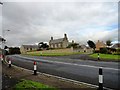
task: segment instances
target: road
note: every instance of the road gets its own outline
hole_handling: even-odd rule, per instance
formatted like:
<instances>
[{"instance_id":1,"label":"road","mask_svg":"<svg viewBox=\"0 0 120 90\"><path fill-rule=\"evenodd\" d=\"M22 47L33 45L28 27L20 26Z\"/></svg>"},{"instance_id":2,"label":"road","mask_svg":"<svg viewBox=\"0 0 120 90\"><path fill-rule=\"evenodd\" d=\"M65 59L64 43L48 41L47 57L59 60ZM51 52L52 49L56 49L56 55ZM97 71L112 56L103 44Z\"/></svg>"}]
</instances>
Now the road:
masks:
<instances>
[{"instance_id":1,"label":"road","mask_svg":"<svg viewBox=\"0 0 120 90\"><path fill-rule=\"evenodd\" d=\"M42 72L58 76L62 77L79 81L91 84L98 85L98 81L99 69L101 67L103 68L104 82L103 86L108 88L115 89L115 90L118 89L118 77L120 74L119 72L118 74L119 69L118 68L118 63L116 62L107 62L97 61L83 60L67 58L59 57L50 57L26 56L15 55L11 55L8 57L12 60L12 64L28 69L33 70L33 61L36 61L37 63L37 70L40 72Z\"/></svg>"}]
</instances>

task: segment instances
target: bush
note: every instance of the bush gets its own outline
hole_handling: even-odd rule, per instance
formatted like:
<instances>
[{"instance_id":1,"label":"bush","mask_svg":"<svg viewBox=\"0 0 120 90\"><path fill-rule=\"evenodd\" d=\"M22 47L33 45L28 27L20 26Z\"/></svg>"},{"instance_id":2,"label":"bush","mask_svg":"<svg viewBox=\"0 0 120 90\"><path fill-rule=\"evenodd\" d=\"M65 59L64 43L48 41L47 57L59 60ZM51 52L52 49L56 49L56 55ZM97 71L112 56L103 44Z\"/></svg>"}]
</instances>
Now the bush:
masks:
<instances>
[{"instance_id":1,"label":"bush","mask_svg":"<svg viewBox=\"0 0 120 90\"><path fill-rule=\"evenodd\" d=\"M108 51L107 48L100 48L100 53L105 54L107 54Z\"/></svg>"},{"instance_id":2,"label":"bush","mask_svg":"<svg viewBox=\"0 0 120 90\"><path fill-rule=\"evenodd\" d=\"M10 47L9 50L9 54L22 54L20 52L20 48L18 47Z\"/></svg>"},{"instance_id":3,"label":"bush","mask_svg":"<svg viewBox=\"0 0 120 90\"><path fill-rule=\"evenodd\" d=\"M74 48L78 48L78 45L80 44L76 43L71 43L66 47L69 48L73 47Z\"/></svg>"},{"instance_id":4,"label":"bush","mask_svg":"<svg viewBox=\"0 0 120 90\"><path fill-rule=\"evenodd\" d=\"M117 49L116 52L111 53L114 55L120 55L120 49Z\"/></svg>"},{"instance_id":5,"label":"bush","mask_svg":"<svg viewBox=\"0 0 120 90\"><path fill-rule=\"evenodd\" d=\"M100 48L100 53L105 54L112 54L110 49L108 48Z\"/></svg>"},{"instance_id":6,"label":"bush","mask_svg":"<svg viewBox=\"0 0 120 90\"><path fill-rule=\"evenodd\" d=\"M115 51L120 52L120 48Z\"/></svg>"},{"instance_id":7,"label":"bush","mask_svg":"<svg viewBox=\"0 0 120 90\"><path fill-rule=\"evenodd\" d=\"M111 54L116 55L120 55L120 52L114 52Z\"/></svg>"},{"instance_id":8,"label":"bush","mask_svg":"<svg viewBox=\"0 0 120 90\"><path fill-rule=\"evenodd\" d=\"M93 53L100 53L100 51L99 50L95 50L95 52L93 49Z\"/></svg>"}]
</instances>

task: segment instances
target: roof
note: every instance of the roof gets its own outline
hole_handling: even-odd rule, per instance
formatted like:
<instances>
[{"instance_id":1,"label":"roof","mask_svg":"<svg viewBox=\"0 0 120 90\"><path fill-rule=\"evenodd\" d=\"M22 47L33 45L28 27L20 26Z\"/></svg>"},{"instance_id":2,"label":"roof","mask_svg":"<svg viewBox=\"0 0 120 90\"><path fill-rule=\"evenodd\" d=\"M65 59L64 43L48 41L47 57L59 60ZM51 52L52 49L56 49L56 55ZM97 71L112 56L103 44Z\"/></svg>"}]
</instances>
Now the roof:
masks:
<instances>
[{"instance_id":1,"label":"roof","mask_svg":"<svg viewBox=\"0 0 120 90\"><path fill-rule=\"evenodd\" d=\"M38 48L38 45L21 45L25 48Z\"/></svg>"},{"instance_id":2,"label":"roof","mask_svg":"<svg viewBox=\"0 0 120 90\"><path fill-rule=\"evenodd\" d=\"M62 38L58 39L50 40L50 43L58 43L63 42L64 38Z\"/></svg>"},{"instance_id":3,"label":"roof","mask_svg":"<svg viewBox=\"0 0 120 90\"><path fill-rule=\"evenodd\" d=\"M85 45L80 45L80 47L83 49L88 47Z\"/></svg>"},{"instance_id":4,"label":"roof","mask_svg":"<svg viewBox=\"0 0 120 90\"><path fill-rule=\"evenodd\" d=\"M117 44L115 44L110 48L120 48L120 43L115 43Z\"/></svg>"}]
</instances>

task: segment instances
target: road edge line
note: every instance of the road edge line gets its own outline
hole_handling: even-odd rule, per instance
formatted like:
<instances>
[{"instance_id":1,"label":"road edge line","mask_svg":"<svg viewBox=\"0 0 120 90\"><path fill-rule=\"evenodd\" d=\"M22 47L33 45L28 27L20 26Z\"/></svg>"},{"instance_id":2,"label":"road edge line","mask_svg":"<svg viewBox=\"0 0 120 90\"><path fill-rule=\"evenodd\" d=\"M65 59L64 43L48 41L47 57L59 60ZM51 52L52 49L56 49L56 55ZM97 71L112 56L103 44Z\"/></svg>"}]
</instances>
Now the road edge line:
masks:
<instances>
[{"instance_id":1,"label":"road edge line","mask_svg":"<svg viewBox=\"0 0 120 90\"><path fill-rule=\"evenodd\" d=\"M59 79L61 79L63 81L72 82L77 85L81 84L85 84L91 87L92 88L96 87L97 89L98 87L98 85L95 85L87 83L74 80L65 78L62 77L49 74L40 72L37 72L37 73L45 75L49 77L49 76L52 77ZM17 67L15 68L20 68L27 71L32 72L34 71L32 70L31 70L21 67L17 66L12 64L12 66ZM102 88L109 90L114 90L109 88L104 87Z\"/></svg>"},{"instance_id":2,"label":"road edge line","mask_svg":"<svg viewBox=\"0 0 120 90\"><path fill-rule=\"evenodd\" d=\"M65 78L62 77L49 74L40 72L36 72L40 74L41 74L52 77L63 80L63 81L72 82L73 82L73 83L78 85L82 83L83 84L87 84L85 85L91 86L91 88L95 87L98 88L100 86L96 85L87 83L74 80ZM20 68L27 71L32 72L34 71L29 69L28 69L14 65L12 64L13 67ZM114 90L106 87L102 87L105 89L110 90ZM8 63L5 58L5 63L8 64Z\"/></svg>"}]
</instances>

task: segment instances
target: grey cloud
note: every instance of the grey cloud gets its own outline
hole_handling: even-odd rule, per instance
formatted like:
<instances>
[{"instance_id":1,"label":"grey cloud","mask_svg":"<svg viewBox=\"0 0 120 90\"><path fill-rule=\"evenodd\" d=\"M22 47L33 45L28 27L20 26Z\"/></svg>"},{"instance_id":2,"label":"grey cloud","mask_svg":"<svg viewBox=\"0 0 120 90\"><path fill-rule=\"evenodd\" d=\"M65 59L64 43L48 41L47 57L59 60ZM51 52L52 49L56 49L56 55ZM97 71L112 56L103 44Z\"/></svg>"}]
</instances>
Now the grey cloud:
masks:
<instances>
[{"instance_id":1,"label":"grey cloud","mask_svg":"<svg viewBox=\"0 0 120 90\"><path fill-rule=\"evenodd\" d=\"M71 3L66 3L46 2L48 3L44 2L21 2L15 3L17 2L6 2L3 7L3 28L4 30L8 29L12 30L8 33L6 31L6 37L8 42L7 44L12 46L13 45L29 44L30 44L42 41L49 41L50 37L52 36L56 38L60 38L63 37L63 34L66 33L68 34L69 40L71 40L73 39L78 42L85 43L94 33L94 32L98 33L94 30L98 30L97 28L102 27L107 27L107 25L111 24L116 23L117 17L116 7L116 3L77 3L79 2ZM105 37L101 38L105 40L107 38L107 34L105 32ZM113 38L116 38L116 34L111 38L114 40ZM102 37L96 36L95 36L98 39ZM99 29L99 33L105 30L100 31ZM91 28L93 25L95 28ZM95 38L91 38L95 40L97 40ZM95 29L93 30L95 31L91 30L91 29ZM112 33L111 36L113 35Z\"/></svg>"}]
</instances>

